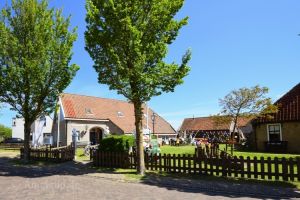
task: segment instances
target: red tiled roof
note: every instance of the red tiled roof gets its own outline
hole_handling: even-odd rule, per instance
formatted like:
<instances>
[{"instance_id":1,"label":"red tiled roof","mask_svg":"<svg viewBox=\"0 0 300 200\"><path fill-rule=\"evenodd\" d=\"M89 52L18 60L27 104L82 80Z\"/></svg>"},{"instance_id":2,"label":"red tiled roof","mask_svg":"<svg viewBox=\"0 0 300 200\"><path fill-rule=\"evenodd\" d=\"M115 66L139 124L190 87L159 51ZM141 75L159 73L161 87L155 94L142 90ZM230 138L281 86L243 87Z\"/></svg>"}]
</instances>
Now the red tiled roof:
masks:
<instances>
[{"instance_id":1,"label":"red tiled roof","mask_svg":"<svg viewBox=\"0 0 300 200\"><path fill-rule=\"evenodd\" d=\"M282 97L273 104L278 106L278 112L273 114L271 118L262 117L257 119L256 122L259 123L279 122L288 121L296 121L300 120L300 83L299 83Z\"/></svg>"},{"instance_id":2,"label":"red tiled roof","mask_svg":"<svg viewBox=\"0 0 300 200\"><path fill-rule=\"evenodd\" d=\"M181 126L180 131L214 131L225 130L229 130L230 126L230 123L227 123L217 124L212 117L201 117L197 118L185 118ZM250 118L246 118L240 117L238 121L238 126L241 127L246 126L251 120Z\"/></svg>"},{"instance_id":3,"label":"red tiled roof","mask_svg":"<svg viewBox=\"0 0 300 200\"><path fill-rule=\"evenodd\" d=\"M65 118L77 119L94 120L109 120L111 121L120 128L126 133L132 133L135 128L135 124L134 109L133 104L123 101L111 99L80 95L70 94L62 94L61 99L64 112ZM164 133L175 134L175 131L171 125L161 117L158 114L155 121L155 133ZM148 124L149 122L149 127L152 131L152 122L150 116L154 113L149 107L149 117ZM146 117L143 117L143 126L146 127ZM144 113L146 113L146 109L144 109ZM91 113L87 112L88 109Z\"/></svg>"}]
</instances>

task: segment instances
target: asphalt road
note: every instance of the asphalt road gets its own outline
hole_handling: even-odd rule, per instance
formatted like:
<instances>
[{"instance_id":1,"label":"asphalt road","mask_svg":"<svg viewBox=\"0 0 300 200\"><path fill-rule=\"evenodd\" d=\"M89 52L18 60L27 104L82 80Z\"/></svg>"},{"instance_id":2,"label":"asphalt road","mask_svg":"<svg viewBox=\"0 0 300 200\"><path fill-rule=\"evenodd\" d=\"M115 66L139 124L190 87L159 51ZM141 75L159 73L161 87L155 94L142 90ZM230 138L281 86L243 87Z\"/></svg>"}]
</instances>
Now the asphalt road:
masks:
<instances>
[{"instance_id":1,"label":"asphalt road","mask_svg":"<svg viewBox=\"0 0 300 200\"><path fill-rule=\"evenodd\" d=\"M233 185L226 183L212 182L208 181L182 180L178 180L171 178L150 178L141 182L125 180L123 174L101 173L91 170L81 163L71 162L63 164L38 167L39 166L20 166L12 161L12 156L0 153L0 199L7 200L26 199L41 199L86 200L90 199L137 200L157 200L164 199L180 200L189 199L189 200L202 199L295 199L300 198L300 194L296 190L250 185Z\"/></svg>"}]
</instances>

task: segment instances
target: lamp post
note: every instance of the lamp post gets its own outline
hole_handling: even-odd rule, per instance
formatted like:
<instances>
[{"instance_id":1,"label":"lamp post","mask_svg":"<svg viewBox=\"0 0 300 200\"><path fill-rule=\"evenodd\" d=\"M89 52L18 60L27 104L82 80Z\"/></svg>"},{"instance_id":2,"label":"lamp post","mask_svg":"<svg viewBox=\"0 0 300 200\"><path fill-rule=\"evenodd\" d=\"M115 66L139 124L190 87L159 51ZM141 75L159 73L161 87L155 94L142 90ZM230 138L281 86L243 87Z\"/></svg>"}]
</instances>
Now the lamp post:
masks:
<instances>
[{"instance_id":1,"label":"lamp post","mask_svg":"<svg viewBox=\"0 0 300 200\"><path fill-rule=\"evenodd\" d=\"M157 116L154 112L151 116L152 123L153 127L153 137L155 133L155 128L154 130L155 126L154 128L156 117Z\"/></svg>"}]
</instances>

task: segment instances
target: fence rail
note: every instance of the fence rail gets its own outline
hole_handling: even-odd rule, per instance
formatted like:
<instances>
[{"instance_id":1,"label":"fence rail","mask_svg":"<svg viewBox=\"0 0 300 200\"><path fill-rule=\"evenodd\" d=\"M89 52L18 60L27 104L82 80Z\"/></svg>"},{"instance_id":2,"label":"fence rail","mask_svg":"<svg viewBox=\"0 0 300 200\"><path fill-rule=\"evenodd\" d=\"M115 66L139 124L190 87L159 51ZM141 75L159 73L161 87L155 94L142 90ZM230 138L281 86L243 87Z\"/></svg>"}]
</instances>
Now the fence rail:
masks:
<instances>
[{"instance_id":1,"label":"fence rail","mask_svg":"<svg viewBox=\"0 0 300 200\"><path fill-rule=\"evenodd\" d=\"M251 158L223 156L222 158L218 157L199 157L196 155L180 155L161 154L157 155L145 155L145 165L147 170L152 170L164 172L194 174L202 174L229 177L235 177L253 179L295 181L300 181L300 158L295 159L291 158L289 159L283 158L281 159L277 158L271 159L269 156L266 160L264 157L259 158L255 157L252 160ZM93 165L99 167L122 168L128 168L135 169L137 165L137 160L135 154L105 152L95 151L93 154Z\"/></svg>"},{"instance_id":2,"label":"fence rail","mask_svg":"<svg viewBox=\"0 0 300 200\"><path fill-rule=\"evenodd\" d=\"M30 153L29 154L29 159L31 160L44 161L63 162L70 161L74 159L74 149L71 145L62 148L56 149L47 148L45 149L29 149ZM24 156L24 148L21 148L20 150L21 154L21 158L25 157Z\"/></svg>"}]
</instances>

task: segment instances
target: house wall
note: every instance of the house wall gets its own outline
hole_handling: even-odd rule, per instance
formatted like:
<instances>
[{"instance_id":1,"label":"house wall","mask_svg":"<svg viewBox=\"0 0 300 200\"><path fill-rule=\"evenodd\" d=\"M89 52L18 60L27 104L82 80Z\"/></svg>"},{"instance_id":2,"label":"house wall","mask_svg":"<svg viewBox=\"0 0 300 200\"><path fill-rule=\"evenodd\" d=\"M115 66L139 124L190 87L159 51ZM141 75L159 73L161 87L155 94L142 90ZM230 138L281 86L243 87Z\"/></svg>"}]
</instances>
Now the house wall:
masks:
<instances>
[{"instance_id":1,"label":"house wall","mask_svg":"<svg viewBox=\"0 0 300 200\"><path fill-rule=\"evenodd\" d=\"M72 131L75 127L76 131L79 131L81 135L82 136L79 141L82 143L86 143L90 142L90 130L97 127L97 128L101 128L103 132L103 134L108 130L110 134L115 134L119 135L124 134L124 132L114 124L110 121L89 121L83 120L85 121L79 120L68 120L65 125L67 128L67 133L64 135L66 136L62 141L66 142L67 145L72 143Z\"/></svg>"},{"instance_id":2,"label":"house wall","mask_svg":"<svg viewBox=\"0 0 300 200\"><path fill-rule=\"evenodd\" d=\"M287 151L290 153L300 153L300 149L299 145L300 143L300 122L283 122L285 123L280 123L281 127L282 141L288 141ZM268 139L267 124L261 124L256 127L256 135L257 147L259 151L265 151L265 149L264 142L269 140Z\"/></svg>"},{"instance_id":3,"label":"house wall","mask_svg":"<svg viewBox=\"0 0 300 200\"><path fill-rule=\"evenodd\" d=\"M22 118L13 118L12 121L12 137L24 139L24 119ZM43 133L51 133L52 131L52 126L53 120L48 116L46 116L46 125L43 129L42 132L42 136L40 139L41 142L43 139ZM39 124L39 119L38 119L34 121L34 122L31 126L31 133L35 132L38 128Z\"/></svg>"},{"instance_id":4,"label":"house wall","mask_svg":"<svg viewBox=\"0 0 300 200\"><path fill-rule=\"evenodd\" d=\"M19 138L24 139L24 119L22 118L13 118L12 121L12 137L15 138Z\"/></svg>"},{"instance_id":5,"label":"house wall","mask_svg":"<svg viewBox=\"0 0 300 200\"><path fill-rule=\"evenodd\" d=\"M66 120L65 122L63 111L61 107L59 111L59 112L55 114L54 119L52 130L53 139L54 143L54 147L55 146L57 145L58 129L58 118L59 120L59 146L66 146L67 144L66 124ZM59 119L58 117L57 115L59 115Z\"/></svg>"}]
</instances>

